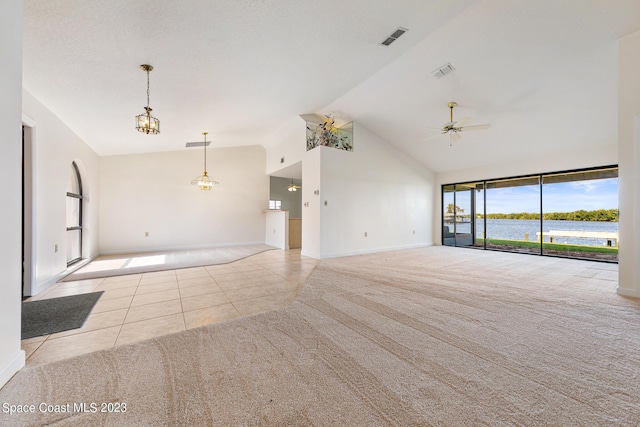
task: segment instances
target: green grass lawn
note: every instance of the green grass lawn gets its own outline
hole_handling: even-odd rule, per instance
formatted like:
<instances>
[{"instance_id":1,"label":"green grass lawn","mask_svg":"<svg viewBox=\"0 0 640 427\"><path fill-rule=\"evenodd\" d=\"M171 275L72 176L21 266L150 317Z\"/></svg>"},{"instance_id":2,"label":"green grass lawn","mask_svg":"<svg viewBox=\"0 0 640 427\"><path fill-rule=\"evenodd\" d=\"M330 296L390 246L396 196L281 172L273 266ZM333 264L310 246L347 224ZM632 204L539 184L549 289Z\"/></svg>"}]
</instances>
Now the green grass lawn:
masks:
<instances>
[{"instance_id":1,"label":"green grass lawn","mask_svg":"<svg viewBox=\"0 0 640 427\"><path fill-rule=\"evenodd\" d=\"M543 243L543 250L556 251L567 251L600 253L613 254L618 254L618 247L578 245L572 244L550 243ZM492 239L486 239L487 244L497 245L512 246L527 248L540 248L540 242ZM477 238L475 242L482 244L485 239Z\"/></svg>"}]
</instances>

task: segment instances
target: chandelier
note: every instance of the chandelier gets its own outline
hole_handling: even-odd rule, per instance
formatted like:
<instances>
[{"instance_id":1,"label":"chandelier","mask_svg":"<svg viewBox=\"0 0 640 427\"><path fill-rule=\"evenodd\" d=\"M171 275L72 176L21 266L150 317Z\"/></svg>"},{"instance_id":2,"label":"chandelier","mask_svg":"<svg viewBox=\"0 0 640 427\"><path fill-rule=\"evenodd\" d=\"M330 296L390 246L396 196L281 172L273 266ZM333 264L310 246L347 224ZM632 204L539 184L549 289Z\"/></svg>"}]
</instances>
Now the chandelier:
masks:
<instances>
[{"instance_id":1,"label":"chandelier","mask_svg":"<svg viewBox=\"0 0 640 427\"><path fill-rule=\"evenodd\" d=\"M206 151L207 143L206 139L209 132L203 132L204 137L204 141L203 145L204 149L204 171L202 175L191 181L191 185L197 185L200 190L210 191L214 187L220 183L208 176L206 164Z\"/></svg>"},{"instance_id":2,"label":"chandelier","mask_svg":"<svg viewBox=\"0 0 640 427\"><path fill-rule=\"evenodd\" d=\"M149 73L153 70L153 66L146 64L144 64L139 67L147 73L147 105L145 108L146 112L142 114L136 116L136 129L141 132L148 134L156 134L160 133L160 124L159 120L151 115L152 110L149 106Z\"/></svg>"}]
</instances>

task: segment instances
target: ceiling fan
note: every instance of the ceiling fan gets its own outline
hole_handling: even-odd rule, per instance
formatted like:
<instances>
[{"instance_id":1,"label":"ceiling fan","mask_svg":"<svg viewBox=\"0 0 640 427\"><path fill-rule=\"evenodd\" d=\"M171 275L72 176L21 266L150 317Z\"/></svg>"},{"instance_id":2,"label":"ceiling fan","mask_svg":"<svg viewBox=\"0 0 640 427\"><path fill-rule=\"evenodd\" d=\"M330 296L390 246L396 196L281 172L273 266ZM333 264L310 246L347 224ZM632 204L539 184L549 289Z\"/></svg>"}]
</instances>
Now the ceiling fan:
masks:
<instances>
[{"instance_id":1,"label":"ceiling fan","mask_svg":"<svg viewBox=\"0 0 640 427\"><path fill-rule=\"evenodd\" d=\"M447 104L450 110L450 121L444 124L443 128L429 128L431 129L440 131L439 134L433 135L427 138L426 140L448 134L450 139L450 146L453 141L458 141L461 137L460 133L464 131L489 129L490 124L471 125L464 125L464 123L470 120L467 116L457 121L453 121L453 108L458 104L452 101Z\"/></svg>"},{"instance_id":2,"label":"ceiling fan","mask_svg":"<svg viewBox=\"0 0 640 427\"><path fill-rule=\"evenodd\" d=\"M297 189L301 189L303 187L295 185L292 178L291 185L288 186L287 190L293 192L297 191Z\"/></svg>"}]
</instances>

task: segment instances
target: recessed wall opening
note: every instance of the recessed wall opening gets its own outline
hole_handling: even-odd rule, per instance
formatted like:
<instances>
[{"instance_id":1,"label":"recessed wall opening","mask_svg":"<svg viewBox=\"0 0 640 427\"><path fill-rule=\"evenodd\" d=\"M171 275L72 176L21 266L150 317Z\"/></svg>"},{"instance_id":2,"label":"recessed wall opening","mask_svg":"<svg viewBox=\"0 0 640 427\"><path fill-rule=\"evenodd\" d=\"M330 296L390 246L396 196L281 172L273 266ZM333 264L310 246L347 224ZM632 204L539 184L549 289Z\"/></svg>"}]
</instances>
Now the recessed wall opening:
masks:
<instances>
[{"instance_id":1,"label":"recessed wall opening","mask_svg":"<svg viewBox=\"0 0 640 427\"><path fill-rule=\"evenodd\" d=\"M618 261L618 166L605 166L596 168L442 185L442 245L456 246L613 262Z\"/></svg>"},{"instance_id":2,"label":"recessed wall opening","mask_svg":"<svg viewBox=\"0 0 640 427\"><path fill-rule=\"evenodd\" d=\"M273 204L277 206L276 209L281 209L289 212L287 227L288 233L288 247L291 249L297 249L301 248L302 237L301 232L302 200L302 180L298 178L294 178L270 176L270 209Z\"/></svg>"}]
</instances>

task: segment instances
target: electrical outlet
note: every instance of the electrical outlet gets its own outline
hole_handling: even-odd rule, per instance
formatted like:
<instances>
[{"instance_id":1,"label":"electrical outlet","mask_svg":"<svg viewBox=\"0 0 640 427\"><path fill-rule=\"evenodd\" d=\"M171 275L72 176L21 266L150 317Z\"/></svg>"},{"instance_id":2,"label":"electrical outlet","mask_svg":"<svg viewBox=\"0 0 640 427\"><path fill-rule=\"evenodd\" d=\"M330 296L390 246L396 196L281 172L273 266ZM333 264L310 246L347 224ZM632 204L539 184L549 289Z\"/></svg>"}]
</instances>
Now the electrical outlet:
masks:
<instances>
[{"instance_id":1,"label":"electrical outlet","mask_svg":"<svg viewBox=\"0 0 640 427\"><path fill-rule=\"evenodd\" d=\"M149 236L149 232L147 230L144 234L145 237L148 237Z\"/></svg>"},{"instance_id":2,"label":"electrical outlet","mask_svg":"<svg viewBox=\"0 0 640 427\"><path fill-rule=\"evenodd\" d=\"M415 235L415 230L413 230L413 234Z\"/></svg>"},{"instance_id":3,"label":"electrical outlet","mask_svg":"<svg viewBox=\"0 0 640 427\"><path fill-rule=\"evenodd\" d=\"M325 206L328 206L328 201L325 200L324 203Z\"/></svg>"},{"instance_id":4,"label":"electrical outlet","mask_svg":"<svg viewBox=\"0 0 640 427\"><path fill-rule=\"evenodd\" d=\"M364 237L368 237L368 233L366 232L364 232Z\"/></svg>"},{"instance_id":5,"label":"electrical outlet","mask_svg":"<svg viewBox=\"0 0 640 427\"><path fill-rule=\"evenodd\" d=\"M58 251L58 246L56 243L54 246L54 253L57 253Z\"/></svg>"}]
</instances>

